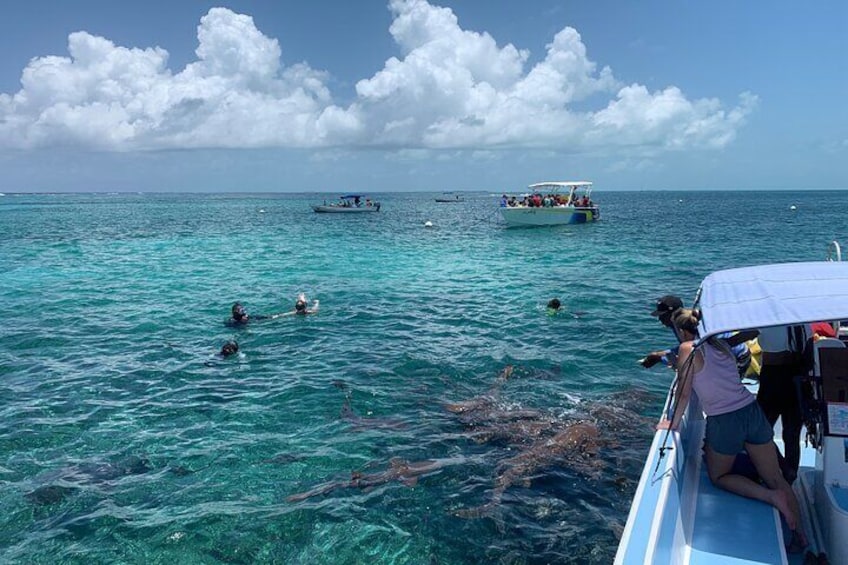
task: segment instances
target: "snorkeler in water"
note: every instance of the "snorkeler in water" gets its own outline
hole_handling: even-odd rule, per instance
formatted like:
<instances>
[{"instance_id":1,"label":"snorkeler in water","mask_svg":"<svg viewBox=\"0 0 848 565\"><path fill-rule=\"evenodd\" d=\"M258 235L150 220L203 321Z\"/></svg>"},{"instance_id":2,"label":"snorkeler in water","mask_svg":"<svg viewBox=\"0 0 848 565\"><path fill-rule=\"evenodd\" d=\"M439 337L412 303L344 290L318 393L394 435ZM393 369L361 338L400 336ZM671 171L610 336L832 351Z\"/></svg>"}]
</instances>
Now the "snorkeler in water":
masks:
<instances>
[{"instance_id":1,"label":"snorkeler in water","mask_svg":"<svg viewBox=\"0 0 848 565\"><path fill-rule=\"evenodd\" d=\"M560 310L561 306L561 301L557 298L553 298L547 303L547 307L548 311L554 313Z\"/></svg>"},{"instance_id":2,"label":"snorkeler in water","mask_svg":"<svg viewBox=\"0 0 848 565\"><path fill-rule=\"evenodd\" d=\"M296 301L294 310L279 315L281 316L296 315L303 315L314 314L318 312L319 304L319 300L314 300L311 308L308 308L308 300L305 294L301 292L298 296Z\"/></svg>"},{"instance_id":3,"label":"snorkeler in water","mask_svg":"<svg viewBox=\"0 0 848 565\"><path fill-rule=\"evenodd\" d=\"M242 305L238 302L233 304L231 311L231 318L227 320L226 324L232 326L246 325L250 319L250 317Z\"/></svg>"},{"instance_id":4,"label":"snorkeler in water","mask_svg":"<svg viewBox=\"0 0 848 565\"><path fill-rule=\"evenodd\" d=\"M245 356L240 352L239 344L234 340L228 340L214 356L203 363L208 367L213 367L217 365L222 361L226 360L233 357L242 358Z\"/></svg>"},{"instance_id":5,"label":"snorkeler in water","mask_svg":"<svg viewBox=\"0 0 848 565\"><path fill-rule=\"evenodd\" d=\"M218 354L219 358L226 358L238 353L239 347L237 342L232 340L225 343Z\"/></svg>"},{"instance_id":6,"label":"snorkeler in water","mask_svg":"<svg viewBox=\"0 0 848 565\"><path fill-rule=\"evenodd\" d=\"M269 315L249 315L241 303L237 302L233 304L231 311L231 318L225 321L225 325L232 327L239 327L247 325L250 321L258 321L262 320L275 319L288 314L289 313L281 313Z\"/></svg>"}]
</instances>

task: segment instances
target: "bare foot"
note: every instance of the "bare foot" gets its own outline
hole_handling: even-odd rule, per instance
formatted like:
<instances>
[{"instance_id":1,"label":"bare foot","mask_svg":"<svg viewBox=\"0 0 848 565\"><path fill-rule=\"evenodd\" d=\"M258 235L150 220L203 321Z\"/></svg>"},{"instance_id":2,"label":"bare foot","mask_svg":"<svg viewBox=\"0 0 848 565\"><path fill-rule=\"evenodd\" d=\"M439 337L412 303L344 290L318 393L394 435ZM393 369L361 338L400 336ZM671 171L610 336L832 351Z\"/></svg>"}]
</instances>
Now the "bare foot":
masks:
<instances>
[{"instance_id":1,"label":"bare foot","mask_svg":"<svg viewBox=\"0 0 848 565\"><path fill-rule=\"evenodd\" d=\"M790 530L795 531L798 526L798 518L792 510L792 507L789 500L789 496L785 491L775 490L772 493L772 505L779 510L785 519Z\"/></svg>"}]
</instances>

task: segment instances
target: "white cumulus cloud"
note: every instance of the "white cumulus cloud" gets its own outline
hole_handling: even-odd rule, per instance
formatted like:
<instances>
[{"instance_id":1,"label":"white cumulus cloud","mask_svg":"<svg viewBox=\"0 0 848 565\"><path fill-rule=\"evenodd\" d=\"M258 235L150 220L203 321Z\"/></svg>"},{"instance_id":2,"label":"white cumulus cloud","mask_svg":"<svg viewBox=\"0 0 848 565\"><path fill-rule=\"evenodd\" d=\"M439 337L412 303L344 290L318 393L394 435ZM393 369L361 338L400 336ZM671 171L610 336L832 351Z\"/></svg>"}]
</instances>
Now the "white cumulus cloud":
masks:
<instances>
[{"instance_id":1,"label":"white cumulus cloud","mask_svg":"<svg viewBox=\"0 0 848 565\"><path fill-rule=\"evenodd\" d=\"M80 30L68 36L68 57L35 57L23 71L19 92L0 95L0 147L23 149L67 145L122 151L147 149L265 147L382 147L397 151L445 148L478 151L521 147L576 151L609 147L645 148L652 151L696 147L722 147L731 141L757 103L756 96L743 92L736 107L726 109L715 99L689 100L675 85L653 92L641 84L621 85L610 70L590 60L579 32L567 26L553 37L540 61L529 67L529 53L511 44L501 45L488 33L463 29L453 11L422 0L391 0L389 6L394 18L389 30L399 49L399 56L389 58L378 72L356 83L356 97L348 106L337 106L327 85L329 76L302 63L284 67L280 42L261 33L251 17L215 7L199 20L197 59L177 73L168 68L168 53L160 48L130 49Z\"/></svg>"}]
</instances>

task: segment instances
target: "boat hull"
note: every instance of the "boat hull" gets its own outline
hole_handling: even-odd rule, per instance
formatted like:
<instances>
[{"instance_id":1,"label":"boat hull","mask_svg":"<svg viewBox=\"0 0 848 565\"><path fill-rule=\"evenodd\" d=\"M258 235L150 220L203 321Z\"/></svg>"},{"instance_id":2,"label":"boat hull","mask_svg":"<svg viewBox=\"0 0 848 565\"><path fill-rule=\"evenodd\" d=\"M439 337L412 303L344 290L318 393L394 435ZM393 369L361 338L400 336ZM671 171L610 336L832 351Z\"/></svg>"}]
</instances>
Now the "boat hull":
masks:
<instances>
[{"instance_id":1,"label":"boat hull","mask_svg":"<svg viewBox=\"0 0 848 565\"><path fill-rule=\"evenodd\" d=\"M589 223L598 220L598 207L588 207L558 206L556 207L501 207L500 210L503 218L509 227L534 226L544 226Z\"/></svg>"},{"instance_id":2,"label":"boat hull","mask_svg":"<svg viewBox=\"0 0 848 565\"><path fill-rule=\"evenodd\" d=\"M375 213L379 211L379 206L363 207L346 207L340 206L318 205L313 205L312 208L316 213L325 213L348 214Z\"/></svg>"}]
</instances>

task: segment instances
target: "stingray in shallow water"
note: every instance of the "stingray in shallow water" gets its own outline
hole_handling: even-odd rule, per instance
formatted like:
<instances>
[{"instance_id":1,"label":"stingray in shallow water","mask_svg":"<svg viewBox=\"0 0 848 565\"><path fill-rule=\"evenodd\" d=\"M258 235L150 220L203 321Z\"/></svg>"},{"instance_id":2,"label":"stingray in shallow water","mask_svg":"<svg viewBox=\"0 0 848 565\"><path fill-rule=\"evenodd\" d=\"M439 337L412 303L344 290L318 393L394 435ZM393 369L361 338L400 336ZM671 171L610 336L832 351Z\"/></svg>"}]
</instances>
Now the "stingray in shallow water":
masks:
<instances>
[{"instance_id":1,"label":"stingray in shallow water","mask_svg":"<svg viewBox=\"0 0 848 565\"><path fill-rule=\"evenodd\" d=\"M25 498L33 504L46 505L58 503L84 486L109 482L126 476L142 474L152 470L150 463L146 458L135 456L130 456L114 462L85 462L47 473L37 478L37 482L45 483L26 494Z\"/></svg>"}]
</instances>

